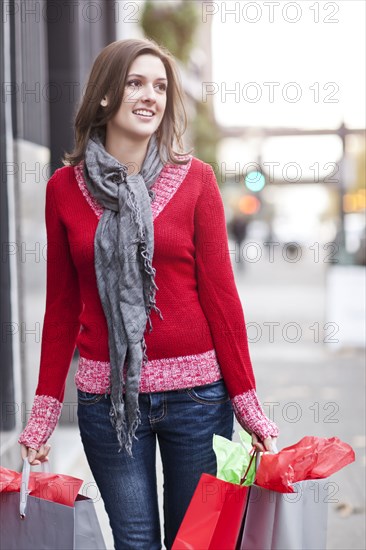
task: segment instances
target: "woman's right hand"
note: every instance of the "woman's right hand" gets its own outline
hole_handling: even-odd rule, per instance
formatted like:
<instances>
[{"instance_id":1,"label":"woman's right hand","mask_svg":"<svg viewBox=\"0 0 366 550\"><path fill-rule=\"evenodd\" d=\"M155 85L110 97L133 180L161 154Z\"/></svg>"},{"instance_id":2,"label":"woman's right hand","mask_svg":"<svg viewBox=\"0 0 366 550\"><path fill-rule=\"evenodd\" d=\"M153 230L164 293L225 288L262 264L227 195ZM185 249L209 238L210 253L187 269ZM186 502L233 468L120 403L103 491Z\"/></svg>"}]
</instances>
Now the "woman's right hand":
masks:
<instances>
[{"instance_id":1,"label":"woman's right hand","mask_svg":"<svg viewBox=\"0 0 366 550\"><path fill-rule=\"evenodd\" d=\"M48 461L48 455L52 446L46 444L42 445L39 450L32 449L27 447L23 444L21 444L21 455L22 459L28 458L29 463L34 466L42 463L40 462Z\"/></svg>"},{"instance_id":2,"label":"woman's right hand","mask_svg":"<svg viewBox=\"0 0 366 550\"><path fill-rule=\"evenodd\" d=\"M257 451L261 452L265 452L267 451L272 453L277 452L276 442L277 438L278 437L272 437L270 436L265 439L262 442L259 438L255 433L252 433L252 445L256 450Z\"/></svg>"}]
</instances>

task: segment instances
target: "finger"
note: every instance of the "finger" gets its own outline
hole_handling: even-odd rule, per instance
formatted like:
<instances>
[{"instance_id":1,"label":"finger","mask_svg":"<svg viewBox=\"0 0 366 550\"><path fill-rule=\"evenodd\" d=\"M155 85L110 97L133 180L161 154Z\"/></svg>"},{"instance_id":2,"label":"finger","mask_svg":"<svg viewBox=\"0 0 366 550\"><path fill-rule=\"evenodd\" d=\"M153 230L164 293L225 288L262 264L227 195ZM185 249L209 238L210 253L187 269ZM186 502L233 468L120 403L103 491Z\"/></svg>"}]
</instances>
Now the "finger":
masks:
<instances>
[{"instance_id":1,"label":"finger","mask_svg":"<svg viewBox=\"0 0 366 550\"><path fill-rule=\"evenodd\" d=\"M276 438L269 437L265 439L263 443L264 443L265 449L270 452L273 453L275 452L275 447L274 447L276 439Z\"/></svg>"},{"instance_id":2,"label":"finger","mask_svg":"<svg viewBox=\"0 0 366 550\"><path fill-rule=\"evenodd\" d=\"M252 436L252 445L257 451L264 452L265 450L265 449L261 441L260 441L255 433L253 433Z\"/></svg>"},{"instance_id":3,"label":"finger","mask_svg":"<svg viewBox=\"0 0 366 550\"><path fill-rule=\"evenodd\" d=\"M36 458L38 461L43 462L45 459L49 450L47 445L41 445L41 446L37 453Z\"/></svg>"},{"instance_id":4,"label":"finger","mask_svg":"<svg viewBox=\"0 0 366 550\"><path fill-rule=\"evenodd\" d=\"M40 463L38 462L40 461L36 460L37 454L37 450L30 448L28 448L28 460L31 465L35 465Z\"/></svg>"},{"instance_id":5,"label":"finger","mask_svg":"<svg viewBox=\"0 0 366 550\"><path fill-rule=\"evenodd\" d=\"M270 437L268 437L264 439L263 443L266 450L267 451L272 452L272 438Z\"/></svg>"},{"instance_id":6,"label":"finger","mask_svg":"<svg viewBox=\"0 0 366 550\"><path fill-rule=\"evenodd\" d=\"M47 458L49 453L51 449L51 445L45 445L45 457Z\"/></svg>"},{"instance_id":7,"label":"finger","mask_svg":"<svg viewBox=\"0 0 366 550\"><path fill-rule=\"evenodd\" d=\"M44 445L42 448L42 453L41 455L37 457L42 462L48 461L48 455L51 449L51 446L49 445Z\"/></svg>"}]
</instances>

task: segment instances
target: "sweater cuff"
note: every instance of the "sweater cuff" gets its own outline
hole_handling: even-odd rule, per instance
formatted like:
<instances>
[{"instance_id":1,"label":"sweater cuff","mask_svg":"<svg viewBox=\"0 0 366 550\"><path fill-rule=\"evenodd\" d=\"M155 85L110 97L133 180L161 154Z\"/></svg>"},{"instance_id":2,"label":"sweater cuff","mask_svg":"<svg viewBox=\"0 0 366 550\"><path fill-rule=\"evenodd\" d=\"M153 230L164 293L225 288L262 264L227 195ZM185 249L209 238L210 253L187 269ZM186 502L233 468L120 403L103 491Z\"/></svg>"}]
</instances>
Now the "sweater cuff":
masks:
<instances>
[{"instance_id":1,"label":"sweater cuff","mask_svg":"<svg viewBox=\"0 0 366 550\"><path fill-rule=\"evenodd\" d=\"M279 433L279 430L275 423L268 419L265 414L259 401L255 390L253 389L231 398L232 403L235 415L240 425L251 434L254 432L262 441L268 437L277 437Z\"/></svg>"},{"instance_id":2,"label":"sweater cuff","mask_svg":"<svg viewBox=\"0 0 366 550\"><path fill-rule=\"evenodd\" d=\"M62 404L54 397L43 395L36 395L34 401L29 420L24 430L20 435L18 442L25 445L27 447L38 450L42 445L46 443L49 438L52 434L56 426L61 413Z\"/></svg>"}]
</instances>

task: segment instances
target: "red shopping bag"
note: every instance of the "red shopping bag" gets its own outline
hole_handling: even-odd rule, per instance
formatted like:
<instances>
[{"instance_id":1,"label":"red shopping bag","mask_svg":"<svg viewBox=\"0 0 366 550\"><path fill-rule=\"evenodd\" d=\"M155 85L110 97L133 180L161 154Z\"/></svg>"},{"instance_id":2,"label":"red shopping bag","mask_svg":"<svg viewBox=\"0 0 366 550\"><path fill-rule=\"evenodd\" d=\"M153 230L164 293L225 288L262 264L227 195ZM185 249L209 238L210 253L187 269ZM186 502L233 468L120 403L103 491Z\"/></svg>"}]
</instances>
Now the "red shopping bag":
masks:
<instances>
[{"instance_id":1,"label":"red shopping bag","mask_svg":"<svg viewBox=\"0 0 366 550\"><path fill-rule=\"evenodd\" d=\"M263 488L283 493L294 493L292 484L300 481L325 478L329 476L355 460L355 454L353 448L336 437L328 438L323 438L312 436L306 436L294 445L284 448L276 454L263 453L256 475L255 484Z\"/></svg>"},{"instance_id":2,"label":"red shopping bag","mask_svg":"<svg viewBox=\"0 0 366 550\"><path fill-rule=\"evenodd\" d=\"M202 474L172 547L172 550L182 550L186 549L195 550L235 550L239 537L248 494L248 487L243 486L223 481L209 474Z\"/></svg>"},{"instance_id":3,"label":"red shopping bag","mask_svg":"<svg viewBox=\"0 0 366 550\"><path fill-rule=\"evenodd\" d=\"M242 523L247 501L249 487L242 485L248 476L256 455L255 451L251 457L247 468L239 484L228 482L208 474L202 474L172 546L172 550L236 550L242 531Z\"/></svg>"}]
</instances>

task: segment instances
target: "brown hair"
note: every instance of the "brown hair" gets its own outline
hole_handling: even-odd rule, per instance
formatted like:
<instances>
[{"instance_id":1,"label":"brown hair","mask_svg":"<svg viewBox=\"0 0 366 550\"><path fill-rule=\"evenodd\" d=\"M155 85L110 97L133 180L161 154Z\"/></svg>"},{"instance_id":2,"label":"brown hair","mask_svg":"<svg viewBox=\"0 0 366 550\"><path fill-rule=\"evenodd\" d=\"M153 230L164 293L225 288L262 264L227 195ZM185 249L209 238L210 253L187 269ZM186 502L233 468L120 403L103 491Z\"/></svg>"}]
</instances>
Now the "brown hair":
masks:
<instances>
[{"instance_id":1,"label":"brown hair","mask_svg":"<svg viewBox=\"0 0 366 550\"><path fill-rule=\"evenodd\" d=\"M162 161L177 164L186 164L188 159L179 159L179 155L187 155L183 151L182 137L187 127L187 118L183 98L183 91L175 61L173 57L167 49L150 39L126 39L113 42L103 49L95 60L90 73L83 98L75 118L75 145L72 153L64 153L63 164L74 166L84 158L86 146L91 133L98 131L105 132L106 124L119 109L124 92L125 84L129 68L137 56L144 54L151 54L160 58L166 70L168 82L166 107L162 121L156 133L160 152L165 148L167 158ZM103 108L99 103L108 93L108 106ZM179 152L174 151L175 142L178 146Z\"/></svg>"}]
</instances>

